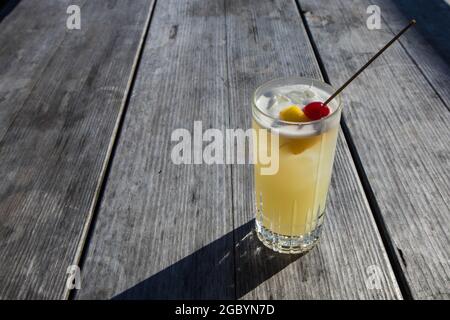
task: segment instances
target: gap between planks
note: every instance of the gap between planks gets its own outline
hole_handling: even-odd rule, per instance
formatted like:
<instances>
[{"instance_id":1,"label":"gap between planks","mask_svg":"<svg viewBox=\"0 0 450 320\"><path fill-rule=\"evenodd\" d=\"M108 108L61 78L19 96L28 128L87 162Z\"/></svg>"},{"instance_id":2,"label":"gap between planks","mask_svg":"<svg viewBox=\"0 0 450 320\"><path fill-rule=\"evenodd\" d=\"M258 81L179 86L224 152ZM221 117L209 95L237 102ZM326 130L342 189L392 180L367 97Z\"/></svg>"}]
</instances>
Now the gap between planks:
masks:
<instances>
[{"instance_id":1,"label":"gap between planks","mask_svg":"<svg viewBox=\"0 0 450 320\"><path fill-rule=\"evenodd\" d=\"M90 213L86 220L73 264L78 266L82 270L89 244L95 224L98 213L111 168L111 164L115 154L121 131L127 110L141 60L142 54L144 50L157 0L153 0L146 19L146 23L137 49L137 53L134 60L129 79L121 105L123 106L120 111L111 137L106 156L101 172L101 176L89 211ZM75 300L77 290L69 290L65 288L63 300Z\"/></svg>"},{"instance_id":2,"label":"gap between planks","mask_svg":"<svg viewBox=\"0 0 450 320\"><path fill-rule=\"evenodd\" d=\"M341 119L341 129L344 137L347 144L359 178L361 182L363 189L376 224L377 228L382 240L401 292L404 299L412 300L412 295L411 290L401 267L401 265L395 253L395 247L388 233L385 222L382 215L377 201L369 181L365 172L364 166L359 156L358 151L353 141L350 130L346 124L344 114ZM305 28L321 73L325 82L331 85L329 77L312 34L307 20L299 2L295 0L295 3Z\"/></svg>"}]
</instances>

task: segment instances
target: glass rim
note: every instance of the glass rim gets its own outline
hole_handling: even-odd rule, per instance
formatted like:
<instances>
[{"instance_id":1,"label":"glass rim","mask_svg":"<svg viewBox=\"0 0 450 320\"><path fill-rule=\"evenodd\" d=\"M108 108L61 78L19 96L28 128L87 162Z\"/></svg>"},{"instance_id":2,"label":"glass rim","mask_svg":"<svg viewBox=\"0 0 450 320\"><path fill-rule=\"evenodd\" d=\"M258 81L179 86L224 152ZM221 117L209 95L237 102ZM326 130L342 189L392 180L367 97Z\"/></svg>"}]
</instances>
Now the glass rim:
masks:
<instances>
[{"instance_id":1,"label":"glass rim","mask_svg":"<svg viewBox=\"0 0 450 320\"><path fill-rule=\"evenodd\" d=\"M317 82L324 86L329 88L333 92L335 91L334 87L327 83L322 80L306 77L295 76L291 77L286 77L276 78L265 82L257 87L254 91L252 97L252 105L256 108L258 112L267 117L280 123L288 125L306 125L318 123L333 118L335 115L340 114L343 105L342 103L341 94L338 94L333 100L337 99L338 107L331 113L325 117L320 119L311 121L303 122L297 122L282 120L271 115L265 112L258 107L256 103L256 94L260 89L269 84L275 82L282 80L284 81L305 80L309 80L313 82Z\"/></svg>"}]
</instances>

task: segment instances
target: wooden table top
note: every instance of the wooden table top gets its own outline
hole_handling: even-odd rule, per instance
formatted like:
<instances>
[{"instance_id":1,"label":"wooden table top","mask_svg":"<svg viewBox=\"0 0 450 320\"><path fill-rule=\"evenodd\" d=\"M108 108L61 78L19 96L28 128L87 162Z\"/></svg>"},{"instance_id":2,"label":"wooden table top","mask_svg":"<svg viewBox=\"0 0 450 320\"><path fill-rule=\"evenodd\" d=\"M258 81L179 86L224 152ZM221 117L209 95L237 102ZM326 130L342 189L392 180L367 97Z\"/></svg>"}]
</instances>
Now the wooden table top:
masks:
<instances>
[{"instance_id":1,"label":"wooden table top","mask_svg":"<svg viewBox=\"0 0 450 320\"><path fill-rule=\"evenodd\" d=\"M450 136L449 131L450 117L450 6L444 1L368 0L338 1L314 0L140 0L58 1L9 0L0 8L0 246L0 299L159 299L163 298L286 299L450 299ZM251 118L250 97L257 86L271 79L290 76L317 78L338 87L414 17L418 26L409 31L344 91L344 110L322 236L318 246L302 257L274 253L257 241L253 229L253 172L250 165L176 165L169 159L172 147L171 134L176 127L192 130L195 120L210 128L250 128ZM381 9L381 29L369 30L367 7L375 4ZM68 29L69 5L79 5L81 29ZM81 289L73 290L67 286L68 268L79 266Z\"/></svg>"}]
</instances>

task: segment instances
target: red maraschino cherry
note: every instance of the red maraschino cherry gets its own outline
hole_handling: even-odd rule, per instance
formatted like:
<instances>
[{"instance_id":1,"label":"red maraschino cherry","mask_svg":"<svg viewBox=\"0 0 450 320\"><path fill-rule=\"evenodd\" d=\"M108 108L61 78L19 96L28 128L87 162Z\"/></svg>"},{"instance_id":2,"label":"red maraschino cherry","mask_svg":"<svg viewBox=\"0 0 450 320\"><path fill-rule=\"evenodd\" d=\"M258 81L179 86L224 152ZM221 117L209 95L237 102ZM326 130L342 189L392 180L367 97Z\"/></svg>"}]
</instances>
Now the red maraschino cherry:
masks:
<instances>
[{"instance_id":1,"label":"red maraschino cherry","mask_svg":"<svg viewBox=\"0 0 450 320\"><path fill-rule=\"evenodd\" d=\"M311 120L313 121L318 120L329 115L330 113L330 108L326 105L321 102L312 102L308 104L307 104L303 109L304 114Z\"/></svg>"}]
</instances>

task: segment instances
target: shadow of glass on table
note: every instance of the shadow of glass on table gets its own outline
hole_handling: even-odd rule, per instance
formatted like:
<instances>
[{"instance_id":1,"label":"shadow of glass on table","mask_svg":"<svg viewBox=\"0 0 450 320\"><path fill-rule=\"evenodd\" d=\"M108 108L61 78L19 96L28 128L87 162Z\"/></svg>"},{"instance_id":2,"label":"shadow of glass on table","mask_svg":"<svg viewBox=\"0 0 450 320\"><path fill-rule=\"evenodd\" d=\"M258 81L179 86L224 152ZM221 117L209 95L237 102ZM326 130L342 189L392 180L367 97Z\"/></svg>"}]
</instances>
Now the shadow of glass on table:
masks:
<instances>
[{"instance_id":1,"label":"shadow of glass on table","mask_svg":"<svg viewBox=\"0 0 450 320\"><path fill-rule=\"evenodd\" d=\"M112 298L117 300L126 299L231 299L240 298L299 258L302 255L289 255L277 253L267 248L258 240L254 230L254 219L245 224L154 275Z\"/></svg>"}]
</instances>

